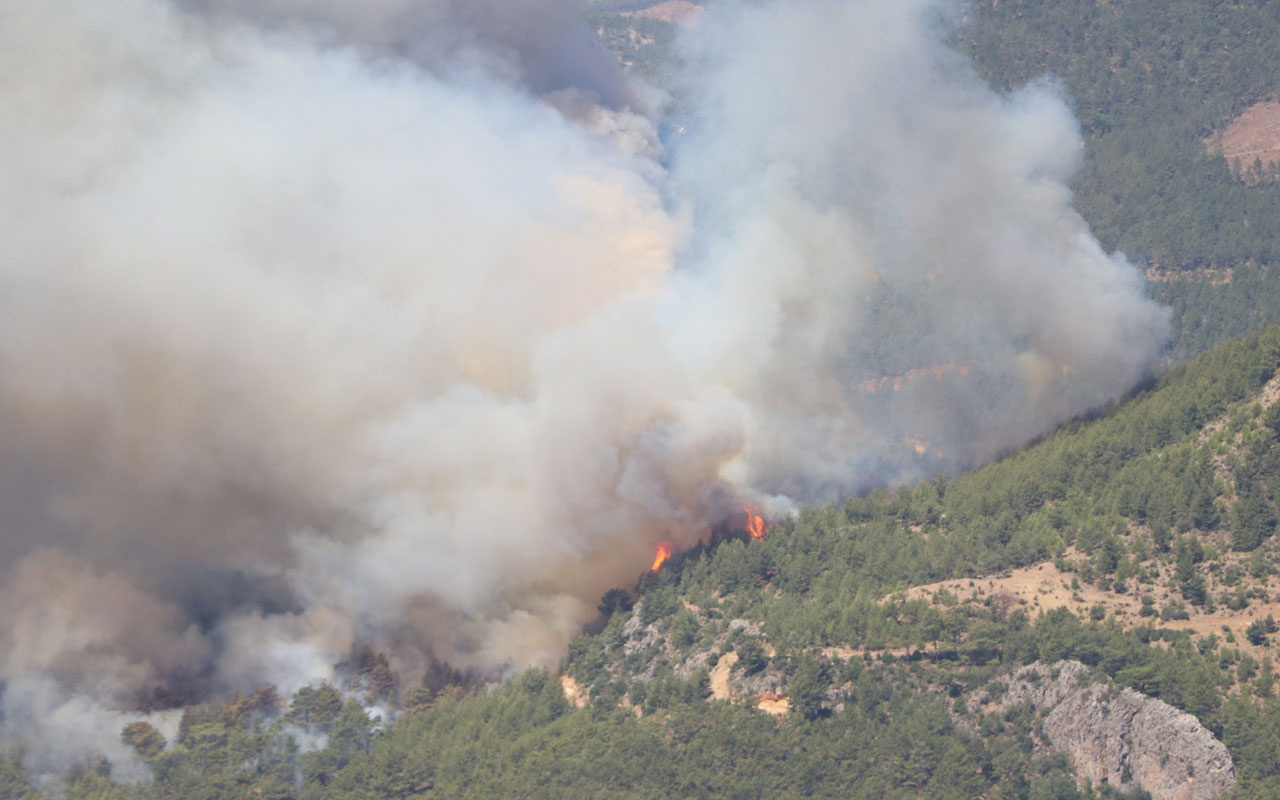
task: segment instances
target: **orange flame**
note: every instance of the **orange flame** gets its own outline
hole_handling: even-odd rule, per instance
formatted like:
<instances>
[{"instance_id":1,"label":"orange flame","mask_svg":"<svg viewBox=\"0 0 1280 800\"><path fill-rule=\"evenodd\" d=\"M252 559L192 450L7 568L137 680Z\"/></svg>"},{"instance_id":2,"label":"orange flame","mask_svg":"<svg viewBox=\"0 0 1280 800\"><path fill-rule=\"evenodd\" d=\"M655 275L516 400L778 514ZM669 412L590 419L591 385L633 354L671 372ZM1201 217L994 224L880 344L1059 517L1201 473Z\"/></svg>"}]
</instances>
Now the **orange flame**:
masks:
<instances>
[{"instance_id":1,"label":"orange flame","mask_svg":"<svg viewBox=\"0 0 1280 800\"><path fill-rule=\"evenodd\" d=\"M660 571L661 565L671 557L674 545L673 542L666 541L658 544L655 558L651 570L654 574Z\"/></svg>"},{"instance_id":2,"label":"orange flame","mask_svg":"<svg viewBox=\"0 0 1280 800\"><path fill-rule=\"evenodd\" d=\"M758 509L744 504L743 509L747 516L747 524L746 528L752 540L764 540L767 529L766 521L757 513Z\"/></svg>"}]
</instances>

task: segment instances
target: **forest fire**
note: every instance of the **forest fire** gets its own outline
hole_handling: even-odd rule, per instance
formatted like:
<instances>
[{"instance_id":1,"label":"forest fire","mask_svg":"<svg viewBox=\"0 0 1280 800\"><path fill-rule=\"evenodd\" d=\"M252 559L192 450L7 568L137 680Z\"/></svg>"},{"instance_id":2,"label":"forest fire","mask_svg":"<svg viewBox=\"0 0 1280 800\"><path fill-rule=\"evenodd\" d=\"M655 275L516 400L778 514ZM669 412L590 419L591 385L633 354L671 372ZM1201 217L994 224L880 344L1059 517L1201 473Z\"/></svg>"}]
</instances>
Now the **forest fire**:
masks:
<instances>
[{"instance_id":1,"label":"forest fire","mask_svg":"<svg viewBox=\"0 0 1280 800\"><path fill-rule=\"evenodd\" d=\"M671 556L673 551L674 543L669 541L665 541L658 544L656 554L651 570L654 574L658 573L661 567Z\"/></svg>"},{"instance_id":2,"label":"forest fire","mask_svg":"<svg viewBox=\"0 0 1280 800\"><path fill-rule=\"evenodd\" d=\"M749 535L752 540L764 540L768 527L763 517L757 513L758 509L744 504L743 509L747 517L747 523L746 528Z\"/></svg>"},{"instance_id":3,"label":"forest fire","mask_svg":"<svg viewBox=\"0 0 1280 800\"><path fill-rule=\"evenodd\" d=\"M771 526L760 513L757 507L744 503L742 509L746 517L744 528L751 541L763 541ZM664 541L657 544L655 556L650 569L652 573L657 574L674 553L675 543L671 541Z\"/></svg>"}]
</instances>

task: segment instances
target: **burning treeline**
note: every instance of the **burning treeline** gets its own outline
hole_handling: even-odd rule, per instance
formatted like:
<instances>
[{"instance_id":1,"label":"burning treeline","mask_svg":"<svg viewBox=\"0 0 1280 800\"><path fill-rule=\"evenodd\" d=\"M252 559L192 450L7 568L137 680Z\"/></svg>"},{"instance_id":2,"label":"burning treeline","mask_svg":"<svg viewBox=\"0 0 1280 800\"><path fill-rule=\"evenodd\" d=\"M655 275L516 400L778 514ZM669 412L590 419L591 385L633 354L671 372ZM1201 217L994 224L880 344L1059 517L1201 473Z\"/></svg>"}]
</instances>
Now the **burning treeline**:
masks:
<instances>
[{"instance_id":1,"label":"burning treeline","mask_svg":"<svg viewBox=\"0 0 1280 800\"><path fill-rule=\"evenodd\" d=\"M771 525L764 518L758 514L758 508L744 504L743 509L745 520L742 526L743 533L752 541L763 541ZM672 541L662 541L657 544L655 555L650 571L655 574L659 572L664 564L668 562L676 552L676 543Z\"/></svg>"},{"instance_id":2,"label":"burning treeline","mask_svg":"<svg viewBox=\"0 0 1280 800\"><path fill-rule=\"evenodd\" d=\"M1154 359L1166 324L1126 260L1103 252L1068 203L1080 136L1063 99L1048 84L998 96L943 44L953 7L944 0L815 0L715 3L683 37L671 95L631 83L592 45L575 0L384 1L72 0L55 4L0 0L0 146L0 234L0 498L7 509L0 538L0 708L6 731L26 737L32 757L58 763L115 743L132 696L160 685L194 698L278 684L283 693L329 677L365 645L387 653L396 672L412 676L437 658L461 669L556 663L602 593L648 566L658 536L686 549L748 499L747 535L800 505L935 473L904 441L915 436L958 468L979 462L1127 389ZM863 392L868 376L900 375L923 364L982 364L886 392ZM680 109L680 156L665 153L655 132L668 108Z\"/></svg>"}]
</instances>

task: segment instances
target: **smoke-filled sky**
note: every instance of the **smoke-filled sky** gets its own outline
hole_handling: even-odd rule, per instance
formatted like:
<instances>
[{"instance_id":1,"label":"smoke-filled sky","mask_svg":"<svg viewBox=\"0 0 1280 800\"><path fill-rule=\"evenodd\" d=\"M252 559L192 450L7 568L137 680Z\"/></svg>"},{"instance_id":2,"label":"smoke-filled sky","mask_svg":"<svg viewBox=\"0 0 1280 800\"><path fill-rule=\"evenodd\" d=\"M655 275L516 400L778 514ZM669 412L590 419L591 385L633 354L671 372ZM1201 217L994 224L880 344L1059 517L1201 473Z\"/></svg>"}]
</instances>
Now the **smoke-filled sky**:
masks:
<instances>
[{"instance_id":1,"label":"smoke-filled sky","mask_svg":"<svg viewBox=\"0 0 1280 800\"><path fill-rule=\"evenodd\" d=\"M1103 252L1072 207L1067 181L1081 158L1080 134L1063 98L1049 83L1001 97L943 44L953 14L943 0L721 0L680 38L682 68L667 94L632 83L595 47L574 0L70 0L0 3L0 502L0 711L54 762L115 737L136 694L162 685L198 695L278 683L286 690L330 675L358 644L387 649L409 680L427 653L480 669L556 663L607 587L631 582L662 539L693 543L748 501L778 515L803 504L976 464L1126 390L1153 364L1167 325L1127 260ZM685 132L662 145L656 132L663 118Z\"/></svg>"}]
</instances>

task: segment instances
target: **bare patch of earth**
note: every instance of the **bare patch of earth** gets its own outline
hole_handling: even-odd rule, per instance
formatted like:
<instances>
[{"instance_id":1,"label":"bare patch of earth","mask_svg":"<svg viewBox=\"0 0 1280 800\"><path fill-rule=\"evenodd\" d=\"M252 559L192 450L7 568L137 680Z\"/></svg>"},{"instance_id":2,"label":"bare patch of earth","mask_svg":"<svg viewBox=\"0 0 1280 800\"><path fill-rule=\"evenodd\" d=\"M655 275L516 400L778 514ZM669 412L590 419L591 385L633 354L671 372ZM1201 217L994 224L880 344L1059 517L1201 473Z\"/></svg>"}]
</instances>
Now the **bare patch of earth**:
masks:
<instances>
[{"instance_id":1,"label":"bare patch of earth","mask_svg":"<svg viewBox=\"0 0 1280 800\"><path fill-rule=\"evenodd\" d=\"M687 0L668 0L638 11L628 12L624 15L649 18L665 22L686 25L695 24L703 10L701 6Z\"/></svg>"},{"instance_id":2,"label":"bare patch of earth","mask_svg":"<svg viewBox=\"0 0 1280 800\"><path fill-rule=\"evenodd\" d=\"M712 699L729 700L733 697L729 683L731 669L738 659L737 653L732 651L722 655L716 665L709 673L709 680Z\"/></svg>"},{"instance_id":3,"label":"bare patch of earth","mask_svg":"<svg viewBox=\"0 0 1280 800\"><path fill-rule=\"evenodd\" d=\"M574 678L568 675L560 675L559 679L566 699L577 708L584 708L588 702L585 694L581 687Z\"/></svg>"},{"instance_id":4,"label":"bare patch of earth","mask_svg":"<svg viewBox=\"0 0 1280 800\"><path fill-rule=\"evenodd\" d=\"M1202 609L1190 608L1192 616L1186 620L1162 620L1158 617L1140 616L1142 594L1153 595L1157 608L1180 597L1165 581L1158 579L1155 584L1135 585L1131 591L1118 593L1077 581L1073 586L1073 574L1059 570L1051 561L994 576L971 579L956 579L911 588L905 592L907 599L921 598L951 601L951 595L957 602L998 603L1006 611L1022 608L1032 615L1063 607L1075 615L1088 618L1094 606L1100 605L1108 616L1127 628L1148 624L1189 632L1198 637L1216 633L1220 638L1229 630L1235 637L1235 647L1259 660L1271 653L1271 647L1249 645L1244 631L1252 622L1270 615L1280 618L1280 602L1251 602L1247 608L1237 611L1220 606L1212 613L1203 613ZM1261 585L1271 589L1272 578Z\"/></svg>"},{"instance_id":5,"label":"bare patch of earth","mask_svg":"<svg viewBox=\"0 0 1280 800\"><path fill-rule=\"evenodd\" d=\"M1280 102L1266 101L1251 106L1219 133L1210 139L1207 144L1211 152L1220 152L1227 160L1237 178L1249 183L1256 183L1267 177L1274 179L1280 167Z\"/></svg>"},{"instance_id":6,"label":"bare patch of earth","mask_svg":"<svg viewBox=\"0 0 1280 800\"><path fill-rule=\"evenodd\" d=\"M766 713L777 716L784 715L789 712L789 701L787 697L767 692L762 692L757 697L757 708Z\"/></svg>"},{"instance_id":7,"label":"bare patch of earth","mask_svg":"<svg viewBox=\"0 0 1280 800\"><path fill-rule=\"evenodd\" d=\"M1200 282L1215 285L1231 284L1234 277L1234 271L1232 267L1218 268L1188 269L1164 269L1157 265L1151 265L1146 268L1144 275L1147 281L1160 283L1179 282Z\"/></svg>"}]
</instances>

